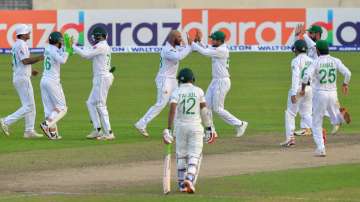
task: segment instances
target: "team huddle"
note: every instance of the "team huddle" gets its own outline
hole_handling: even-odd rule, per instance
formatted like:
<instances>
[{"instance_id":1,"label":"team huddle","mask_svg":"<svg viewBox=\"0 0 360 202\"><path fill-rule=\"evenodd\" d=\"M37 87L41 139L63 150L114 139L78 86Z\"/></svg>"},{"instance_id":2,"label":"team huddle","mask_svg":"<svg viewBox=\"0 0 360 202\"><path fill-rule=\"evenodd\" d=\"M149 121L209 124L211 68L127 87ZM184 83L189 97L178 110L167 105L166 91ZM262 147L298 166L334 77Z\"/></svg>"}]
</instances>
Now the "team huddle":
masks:
<instances>
[{"instance_id":1,"label":"team huddle","mask_svg":"<svg viewBox=\"0 0 360 202\"><path fill-rule=\"evenodd\" d=\"M297 39L294 44L292 49L296 56L291 62L292 78L292 84L288 94L287 108L285 112L285 130L286 140L279 144L286 147L295 145L295 135L312 135L316 144L315 156L326 156L325 144L326 138L326 131L323 127L323 120L324 116L328 116L333 127L332 134L336 134L340 126L345 122L349 124L351 120L350 116L346 108L341 107L338 100L336 83L338 70L344 77L342 88L343 95L347 95L351 74L348 68L339 59L329 55L329 47L327 41L321 40L322 28L316 25L312 25L306 35L304 26L300 25L296 28L295 37L304 39ZM295 118L298 111L301 116L301 131L295 131Z\"/></svg>"},{"instance_id":2,"label":"team huddle","mask_svg":"<svg viewBox=\"0 0 360 202\"><path fill-rule=\"evenodd\" d=\"M167 41L160 54L160 67L155 80L157 91L157 101L134 125L142 136L149 137L147 126L168 104L170 108L167 126L163 131L163 139L166 145L170 145L176 141L176 152L178 187L181 192L195 193L195 186L201 163L203 143L213 143L218 136L213 120L214 112L228 124L234 127L236 137L243 136L249 123L239 119L226 110L224 105L226 96L230 89L231 85L229 70L229 50L225 42L225 34L221 31L217 31L211 34L211 46L201 42L202 33L198 30L194 38L188 36L186 45L179 31L174 30L169 33ZM66 63L70 55L77 54L86 59L92 60L93 80L93 86L89 97L86 103L94 129L85 138L101 140L114 140L115 136L112 130L106 103L108 94L114 79L111 66L111 49L107 42L107 33L102 27L96 27L91 31L94 43L92 47L87 49L76 46L71 38L58 32L51 33L49 37L49 43L42 56L31 57L26 41L30 38L30 28L23 24L16 28L16 41L12 48L13 84L20 98L22 106L15 112L0 120L1 129L6 135L10 135L10 125L23 118L25 119L24 138L40 138L44 136L35 131L35 119L36 113L33 88L30 77L39 73L32 69L31 65L42 61L44 67L40 84L41 94L45 116L40 128L50 140L58 140L62 138L57 127L58 122L66 115L68 109L60 79L61 65ZM322 126L324 116L328 116L333 126L332 134L336 133L343 122L350 123L350 116L345 108L340 107L336 90L337 70L345 77L342 87L343 93L347 94L351 73L340 60L329 55L329 47L326 41L321 40L322 28L313 24L306 35L304 26L298 26L295 31L296 39L292 49L296 56L291 62L292 78L292 84L288 94L287 108L285 112L285 131L286 141L280 144L287 147L295 145L295 135L313 135L316 146L316 156L325 156L325 134ZM206 92L194 85L195 76L190 68L183 68L178 72L180 61L187 57L193 50L212 59L212 79ZM301 116L300 131L295 131L295 118L298 112Z\"/></svg>"}]
</instances>

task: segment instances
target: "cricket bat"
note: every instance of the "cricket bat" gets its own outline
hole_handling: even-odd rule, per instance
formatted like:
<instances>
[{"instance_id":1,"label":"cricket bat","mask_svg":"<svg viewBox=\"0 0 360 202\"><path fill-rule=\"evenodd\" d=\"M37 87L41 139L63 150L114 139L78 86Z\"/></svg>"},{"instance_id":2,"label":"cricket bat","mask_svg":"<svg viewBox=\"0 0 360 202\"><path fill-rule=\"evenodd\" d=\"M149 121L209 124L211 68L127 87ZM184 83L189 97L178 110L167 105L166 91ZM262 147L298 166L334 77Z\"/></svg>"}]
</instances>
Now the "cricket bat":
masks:
<instances>
[{"instance_id":1,"label":"cricket bat","mask_svg":"<svg viewBox=\"0 0 360 202\"><path fill-rule=\"evenodd\" d=\"M165 147L166 147L165 151L166 151L164 160L163 177L163 193L166 194L170 193L171 189L171 144L166 144Z\"/></svg>"}]
</instances>

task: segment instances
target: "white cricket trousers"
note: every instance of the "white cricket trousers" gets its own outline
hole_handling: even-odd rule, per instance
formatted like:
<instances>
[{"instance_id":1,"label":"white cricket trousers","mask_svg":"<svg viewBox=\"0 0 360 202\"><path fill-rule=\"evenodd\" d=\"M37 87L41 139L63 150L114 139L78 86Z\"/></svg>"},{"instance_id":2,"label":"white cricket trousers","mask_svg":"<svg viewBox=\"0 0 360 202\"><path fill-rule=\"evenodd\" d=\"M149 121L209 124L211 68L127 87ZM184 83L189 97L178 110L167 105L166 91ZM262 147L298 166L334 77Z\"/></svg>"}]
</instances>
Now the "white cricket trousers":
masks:
<instances>
[{"instance_id":1,"label":"white cricket trousers","mask_svg":"<svg viewBox=\"0 0 360 202\"><path fill-rule=\"evenodd\" d=\"M301 123L300 121L301 128L311 128L312 126L312 88L308 85L305 89L305 95L301 97L297 97L297 101L294 105L291 101L291 93L289 90L287 104L287 108L285 112L285 131L286 139L288 140L293 136L295 128L295 120L297 113L299 113L301 117Z\"/></svg>"},{"instance_id":2,"label":"white cricket trousers","mask_svg":"<svg viewBox=\"0 0 360 202\"><path fill-rule=\"evenodd\" d=\"M337 103L338 100L336 91L329 91L315 90L313 94L313 121L312 125L313 137L317 147L317 149L321 150L325 148L324 142L322 134L323 122L323 116L324 118L326 112L328 112L330 116L330 119L336 121L336 123L340 123L344 122Z\"/></svg>"},{"instance_id":3,"label":"white cricket trousers","mask_svg":"<svg viewBox=\"0 0 360 202\"><path fill-rule=\"evenodd\" d=\"M160 76L158 76L155 81L156 82L157 92L157 99L155 105L149 108L149 109L146 113L137 123L141 128L146 128L149 122L154 119L157 115L159 115L161 111L165 108L169 101L170 97L172 93L178 86L178 84L176 78L172 78Z\"/></svg>"},{"instance_id":4,"label":"white cricket trousers","mask_svg":"<svg viewBox=\"0 0 360 202\"><path fill-rule=\"evenodd\" d=\"M25 132L29 132L34 131L35 120L36 116L36 109L33 89L31 81L29 77L14 77L13 80L13 84L20 98L22 106L16 111L5 118L4 121L6 125L10 125L23 118L25 118Z\"/></svg>"},{"instance_id":5,"label":"white cricket trousers","mask_svg":"<svg viewBox=\"0 0 360 202\"><path fill-rule=\"evenodd\" d=\"M97 129L102 127L104 130L105 134L109 134L111 129L110 121L109 119L109 115L106 103L109 90L113 82L114 78L115 77L111 74L104 76L98 76L93 78L93 86L89 97L86 103L88 108L89 113L93 124L94 129Z\"/></svg>"},{"instance_id":6,"label":"white cricket trousers","mask_svg":"<svg viewBox=\"0 0 360 202\"><path fill-rule=\"evenodd\" d=\"M183 123L176 123L174 128L174 132L176 139L176 153L178 174L178 178L179 182L183 181L185 177L185 174L195 176L197 172L198 168L199 160L202 153L204 128L201 124Z\"/></svg>"},{"instance_id":7,"label":"white cricket trousers","mask_svg":"<svg viewBox=\"0 0 360 202\"><path fill-rule=\"evenodd\" d=\"M226 123L231 125L233 126L237 126L242 125L242 121L238 119L224 108L225 98L230 89L231 85L230 78L222 78L218 79L213 79L210 84L208 88L205 96L206 98L206 102L209 108L210 109L220 116Z\"/></svg>"},{"instance_id":8,"label":"white cricket trousers","mask_svg":"<svg viewBox=\"0 0 360 202\"><path fill-rule=\"evenodd\" d=\"M60 119L66 114L67 110L66 102L65 97L62 86L60 82L61 81L51 79L49 78L42 78L40 82L40 86L42 101L43 102L45 119L49 119L56 120Z\"/></svg>"}]
</instances>

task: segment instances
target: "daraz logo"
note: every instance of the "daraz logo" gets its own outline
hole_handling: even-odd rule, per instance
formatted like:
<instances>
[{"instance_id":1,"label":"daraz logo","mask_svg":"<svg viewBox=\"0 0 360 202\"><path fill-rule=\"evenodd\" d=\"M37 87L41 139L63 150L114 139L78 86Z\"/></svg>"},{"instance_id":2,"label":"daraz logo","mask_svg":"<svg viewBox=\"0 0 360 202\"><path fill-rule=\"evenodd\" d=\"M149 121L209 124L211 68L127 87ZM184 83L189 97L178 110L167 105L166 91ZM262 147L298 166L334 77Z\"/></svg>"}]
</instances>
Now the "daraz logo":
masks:
<instances>
[{"instance_id":1,"label":"daraz logo","mask_svg":"<svg viewBox=\"0 0 360 202\"><path fill-rule=\"evenodd\" d=\"M78 44L80 45L84 45L84 27L85 19L84 21L85 15L84 11L79 11L78 16L78 24L74 23L69 23L62 26L60 31L63 33L64 33L72 29L78 32Z\"/></svg>"}]
</instances>

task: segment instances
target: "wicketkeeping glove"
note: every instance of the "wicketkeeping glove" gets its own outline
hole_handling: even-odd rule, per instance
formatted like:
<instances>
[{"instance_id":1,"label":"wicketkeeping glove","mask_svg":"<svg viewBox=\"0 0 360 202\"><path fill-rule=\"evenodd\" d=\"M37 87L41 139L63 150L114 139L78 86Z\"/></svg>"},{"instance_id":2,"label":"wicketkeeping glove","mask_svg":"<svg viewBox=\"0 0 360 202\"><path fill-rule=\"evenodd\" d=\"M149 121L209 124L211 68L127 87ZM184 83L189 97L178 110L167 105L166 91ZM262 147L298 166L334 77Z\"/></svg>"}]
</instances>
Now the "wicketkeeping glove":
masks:
<instances>
[{"instance_id":1,"label":"wicketkeeping glove","mask_svg":"<svg viewBox=\"0 0 360 202\"><path fill-rule=\"evenodd\" d=\"M164 129L163 132L163 140L165 144L172 144L174 141L174 137L172 135L172 131L168 129Z\"/></svg>"},{"instance_id":2,"label":"wicketkeeping glove","mask_svg":"<svg viewBox=\"0 0 360 202\"><path fill-rule=\"evenodd\" d=\"M216 136L216 131L211 127L207 127L205 130L204 134L203 141L208 144L212 144L215 143L216 138L217 134Z\"/></svg>"},{"instance_id":3,"label":"wicketkeeping glove","mask_svg":"<svg viewBox=\"0 0 360 202\"><path fill-rule=\"evenodd\" d=\"M73 41L73 38L71 37L66 33L64 36L64 38L65 52L66 52L70 55L72 55L74 50L73 49L72 45Z\"/></svg>"}]
</instances>

